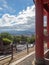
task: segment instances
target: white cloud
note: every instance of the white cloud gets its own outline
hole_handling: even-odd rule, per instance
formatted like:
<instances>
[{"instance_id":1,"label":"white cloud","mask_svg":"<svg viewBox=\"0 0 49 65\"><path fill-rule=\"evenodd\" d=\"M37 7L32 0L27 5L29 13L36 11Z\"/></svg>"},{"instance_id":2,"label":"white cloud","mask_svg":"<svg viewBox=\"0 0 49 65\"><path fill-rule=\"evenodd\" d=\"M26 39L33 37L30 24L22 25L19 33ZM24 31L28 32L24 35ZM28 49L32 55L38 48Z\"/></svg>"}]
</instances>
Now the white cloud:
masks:
<instances>
[{"instance_id":1,"label":"white cloud","mask_svg":"<svg viewBox=\"0 0 49 65\"><path fill-rule=\"evenodd\" d=\"M20 12L19 12L18 16L15 15L5 14L1 17L3 18L0 18L0 28L13 29L18 31L22 30L20 31L24 30L22 31L27 30L34 30L35 28L35 5L34 5L30 7L27 7L27 9ZM46 15L44 18L45 23L44 21L44 27L46 24L46 20L47 22Z\"/></svg>"},{"instance_id":2,"label":"white cloud","mask_svg":"<svg viewBox=\"0 0 49 65\"><path fill-rule=\"evenodd\" d=\"M18 16L8 14L4 14L2 17L1 19L0 17L0 27L5 27L6 26L12 29L12 28L18 30L25 30L34 29L35 27L35 5L34 5L30 7L27 7L27 9L20 12L19 12Z\"/></svg>"}]
</instances>

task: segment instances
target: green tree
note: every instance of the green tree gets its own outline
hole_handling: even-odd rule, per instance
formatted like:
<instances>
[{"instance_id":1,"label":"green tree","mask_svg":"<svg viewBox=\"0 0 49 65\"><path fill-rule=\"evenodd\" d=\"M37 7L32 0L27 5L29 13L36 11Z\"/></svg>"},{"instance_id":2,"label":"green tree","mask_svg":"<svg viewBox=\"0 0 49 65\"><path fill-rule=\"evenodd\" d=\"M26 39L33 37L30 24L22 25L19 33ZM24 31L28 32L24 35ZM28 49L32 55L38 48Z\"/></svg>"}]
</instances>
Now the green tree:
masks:
<instances>
[{"instance_id":1,"label":"green tree","mask_svg":"<svg viewBox=\"0 0 49 65\"><path fill-rule=\"evenodd\" d=\"M13 36L10 34L6 32L4 32L0 34L1 37L3 38L7 38L11 40L13 40Z\"/></svg>"},{"instance_id":2,"label":"green tree","mask_svg":"<svg viewBox=\"0 0 49 65\"><path fill-rule=\"evenodd\" d=\"M13 39L13 44L15 44L15 47L17 51L17 44L20 43L21 37L19 36L14 36Z\"/></svg>"},{"instance_id":3,"label":"green tree","mask_svg":"<svg viewBox=\"0 0 49 65\"><path fill-rule=\"evenodd\" d=\"M27 37L26 42L30 43L30 37Z\"/></svg>"},{"instance_id":4,"label":"green tree","mask_svg":"<svg viewBox=\"0 0 49 65\"><path fill-rule=\"evenodd\" d=\"M21 39L21 36L14 36L13 38L13 42L16 43L20 43Z\"/></svg>"},{"instance_id":5,"label":"green tree","mask_svg":"<svg viewBox=\"0 0 49 65\"><path fill-rule=\"evenodd\" d=\"M26 38L23 34L21 37L21 41L25 41Z\"/></svg>"},{"instance_id":6,"label":"green tree","mask_svg":"<svg viewBox=\"0 0 49 65\"><path fill-rule=\"evenodd\" d=\"M35 36L33 34L32 37L30 39L30 43L36 42L35 41Z\"/></svg>"}]
</instances>

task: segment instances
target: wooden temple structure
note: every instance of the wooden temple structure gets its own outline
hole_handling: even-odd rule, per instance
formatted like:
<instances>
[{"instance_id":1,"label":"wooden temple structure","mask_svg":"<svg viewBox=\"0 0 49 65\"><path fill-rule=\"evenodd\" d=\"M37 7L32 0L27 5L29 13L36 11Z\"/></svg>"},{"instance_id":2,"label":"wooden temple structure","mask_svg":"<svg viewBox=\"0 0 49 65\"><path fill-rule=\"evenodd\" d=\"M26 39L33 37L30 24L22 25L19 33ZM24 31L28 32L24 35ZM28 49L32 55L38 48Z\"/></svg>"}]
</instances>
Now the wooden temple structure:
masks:
<instances>
[{"instance_id":1,"label":"wooden temple structure","mask_svg":"<svg viewBox=\"0 0 49 65\"><path fill-rule=\"evenodd\" d=\"M47 43L47 49L49 49L49 0L34 0L36 9L35 8L36 16L36 23L35 21L36 25L36 39L35 44L36 42L35 51L35 65L45 65L44 52L44 41L48 42ZM48 26L44 27L44 19L43 21L45 14L47 16L47 20L46 23L47 21L47 25ZM44 33L44 29L46 28L47 32L47 35L45 37ZM49 64L48 63L48 65L49 65Z\"/></svg>"}]
</instances>

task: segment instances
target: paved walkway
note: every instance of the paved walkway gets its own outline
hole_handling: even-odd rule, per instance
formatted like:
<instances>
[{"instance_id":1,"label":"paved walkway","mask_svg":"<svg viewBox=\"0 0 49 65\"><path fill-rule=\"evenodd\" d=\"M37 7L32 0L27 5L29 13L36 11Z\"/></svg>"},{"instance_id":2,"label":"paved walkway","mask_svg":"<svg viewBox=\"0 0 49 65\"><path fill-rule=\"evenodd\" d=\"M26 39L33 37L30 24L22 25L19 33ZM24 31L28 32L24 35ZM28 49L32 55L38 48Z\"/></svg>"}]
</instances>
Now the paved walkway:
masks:
<instances>
[{"instance_id":1,"label":"paved walkway","mask_svg":"<svg viewBox=\"0 0 49 65\"><path fill-rule=\"evenodd\" d=\"M11 57L8 58L1 61L0 60L0 65L8 65L13 62L17 61L22 58L28 55L27 52L27 50L25 50L17 54L14 54L14 57L12 61L11 62ZM29 53L33 52L34 51L34 47L29 49Z\"/></svg>"},{"instance_id":2,"label":"paved walkway","mask_svg":"<svg viewBox=\"0 0 49 65\"><path fill-rule=\"evenodd\" d=\"M26 50L19 53L20 54L14 55L14 60L13 58L12 62L5 64L3 63L4 61L1 62L4 64L0 64L1 65L34 65L33 62L35 55L34 49L35 51L34 47L29 49L29 54L27 54ZM46 51L46 44L44 48L45 48Z\"/></svg>"},{"instance_id":3,"label":"paved walkway","mask_svg":"<svg viewBox=\"0 0 49 65\"><path fill-rule=\"evenodd\" d=\"M11 65L34 65L32 63L34 59L35 55L35 51L32 52L26 56L10 64Z\"/></svg>"},{"instance_id":4,"label":"paved walkway","mask_svg":"<svg viewBox=\"0 0 49 65\"><path fill-rule=\"evenodd\" d=\"M35 56L35 51L32 51L31 53L20 59L16 61L9 65L35 65L33 63ZM45 50L47 49L45 44L45 48L44 46Z\"/></svg>"}]
</instances>

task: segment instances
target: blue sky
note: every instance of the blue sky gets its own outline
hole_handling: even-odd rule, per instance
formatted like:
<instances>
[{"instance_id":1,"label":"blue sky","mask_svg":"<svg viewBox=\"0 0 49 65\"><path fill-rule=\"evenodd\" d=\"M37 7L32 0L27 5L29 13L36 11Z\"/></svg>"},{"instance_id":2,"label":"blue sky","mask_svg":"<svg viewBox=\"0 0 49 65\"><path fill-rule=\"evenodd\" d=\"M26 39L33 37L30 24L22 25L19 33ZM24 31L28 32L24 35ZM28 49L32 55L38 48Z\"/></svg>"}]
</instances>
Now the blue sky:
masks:
<instances>
[{"instance_id":1,"label":"blue sky","mask_svg":"<svg viewBox=\"0 0 49 65\"><path fill-rule=\"evenodd\" d=\"M33 30L35 27L35 6L33 2L33 0L0 0L0 29L13 29L18 31L29 30Z\"/></svg>"},{"instance_id":2,"label":"blue sky","mask_svg":"<svg viewBox=\"0 0 49 65\"><path fill-rule=\"evenodd\" d=\"M28 6L32 6L33 4L33 0L0 0L0 18L3 14L8 13L12 15L18 15L19 12L23 10L26 10Z\"/></svg>"}]
</instances>

